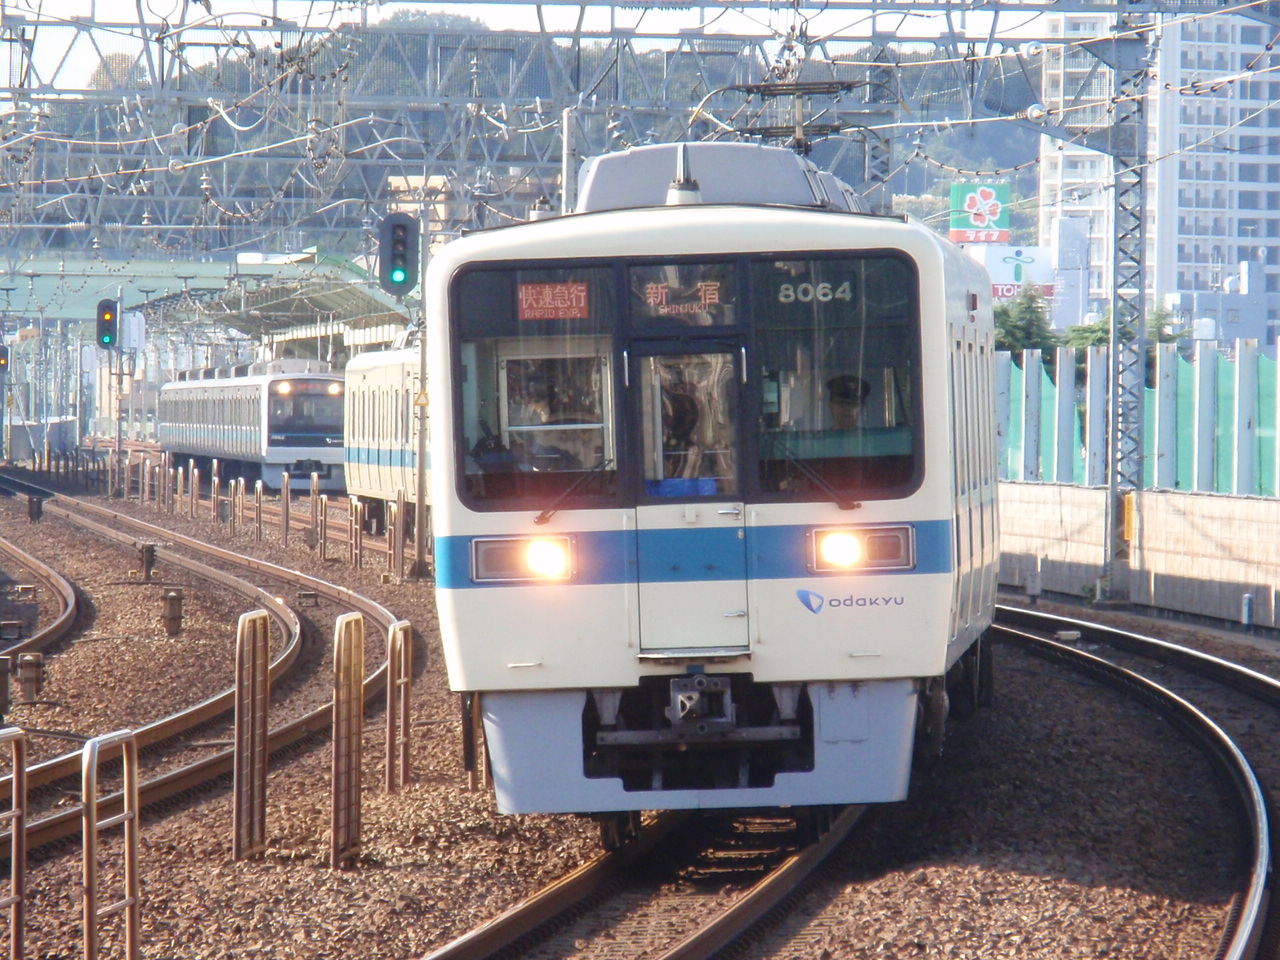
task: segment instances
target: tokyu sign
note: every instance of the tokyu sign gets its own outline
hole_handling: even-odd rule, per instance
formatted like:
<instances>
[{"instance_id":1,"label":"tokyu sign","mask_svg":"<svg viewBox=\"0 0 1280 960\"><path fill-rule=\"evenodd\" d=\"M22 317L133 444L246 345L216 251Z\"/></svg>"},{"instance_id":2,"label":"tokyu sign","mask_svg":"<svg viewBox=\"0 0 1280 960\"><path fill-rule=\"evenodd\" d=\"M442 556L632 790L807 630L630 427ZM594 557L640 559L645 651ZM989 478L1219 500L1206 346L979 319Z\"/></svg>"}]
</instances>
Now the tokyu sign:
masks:
<instances>
[{"instance_id":1,"label":"tokyu sign","mask_svg":"<svg viewBox=\"0 0 1280 960\"><path fill-rule=\"evenodd\" d=\"M1010 236L1009 206L1011 189L1009 184L988 184L954 183L951 189L950 222L949 237L954 241L965 243L1008 243Z\"/></svg>"},{"instance_id":2,"label":"tokyu sign","mask_svg":"<svg viewBox=\"0 0 1280 960\"><path fill-rule=\"evenodd\" d=\"M1028 287L1046 298L1053 298L1055 281L1052 252L1049 248L1034 246L1015 246L996 244L976 244L966 248L967 254L986 268L992 283L992 298L997 301L1017 298Z\"/></svg>"}]
</instances>

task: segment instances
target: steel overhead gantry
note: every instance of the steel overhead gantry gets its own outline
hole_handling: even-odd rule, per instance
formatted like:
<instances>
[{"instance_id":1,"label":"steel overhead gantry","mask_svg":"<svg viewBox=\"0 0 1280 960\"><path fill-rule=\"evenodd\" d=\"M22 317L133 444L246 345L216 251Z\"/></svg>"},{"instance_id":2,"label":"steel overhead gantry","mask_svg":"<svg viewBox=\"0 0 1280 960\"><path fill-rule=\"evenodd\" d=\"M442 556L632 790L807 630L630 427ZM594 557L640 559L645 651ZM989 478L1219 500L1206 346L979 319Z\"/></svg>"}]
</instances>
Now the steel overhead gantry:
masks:
<instances>
[{"instance_id":1,"label":"steel overhead gantry","mask_svg":"<svg viewBox=\"0 0 1280 960\"><path fill-rule=\"evenodd\" d=\"M437 235L522 217L531 203L560 191L562 112L574 107L580 155L642 144L792 124L792 107L732 90L771 79L834 84L835 94L810 96L805 111L841 137L831 156L847 180L888 176L894 123L965 118L1013 73L1024 74L1015 43L992 35L970 43L969 61L996 63L972 77L958 75L951 48L936 36L850 35L801 6L779 13L769 3L741 0L726 7L754 14L757 22L738 20L740 32L706 33L700 27L648 29L641 10L590 3L568 25L552 26L555 5L539 6L543 29L489 31L464 17L369 23L365 8L340 21L209 15L202 5L181 3L169 20L110 21L115 5L72 20L0 10L0 49L10 68L0 96L0 251L13 264L33 250L94 252L116 265L135 259L226 258L234 251L294 252L313 245L326 254L354 259L368 231L391 203L403 200L427 205ZM871 4L836 0L822 9L932 14L948 7L939 3ZM502 18L502 4L472 3L467 10ZM678 4L691 18L726 4ZM1011 5L1018 16L1055 5Z\"/></svg>"}]
</instances>

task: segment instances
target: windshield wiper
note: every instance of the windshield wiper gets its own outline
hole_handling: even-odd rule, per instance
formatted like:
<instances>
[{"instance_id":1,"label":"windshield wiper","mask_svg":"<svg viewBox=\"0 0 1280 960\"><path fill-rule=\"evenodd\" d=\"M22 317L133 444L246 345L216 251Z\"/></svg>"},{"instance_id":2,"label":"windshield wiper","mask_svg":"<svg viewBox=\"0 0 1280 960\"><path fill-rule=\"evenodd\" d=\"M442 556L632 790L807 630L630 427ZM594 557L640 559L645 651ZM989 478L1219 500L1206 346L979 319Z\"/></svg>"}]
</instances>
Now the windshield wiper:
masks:
<instances>
[{"instance_id":1,"label":"windshield wiper","mask_svg":"<svg viewBox=\"0 0 1280 960\"><path fill-rule=\"evenodd\" d=\"M814 485L827 494L830 499L842 510L848 510L861 508L861 502L850 500L845 497L802 459L783 441L776 436L769 437L772 447L779 448L784 455L787 462L798 468Z\"/></svg>"},{"instance_id":2,"label":"windshield wiper","mask_svg":"<svg viewBox=\"0 0 1280 960\"><path fill-rule=\"evenodd\" d=\"M614 462L607 458L602 460L588 471L584 473L550 503L534 520L534 524L545 524L554 515L563 501L582 487L590 480L601 473Z\"/></svg>"}]
</instances>

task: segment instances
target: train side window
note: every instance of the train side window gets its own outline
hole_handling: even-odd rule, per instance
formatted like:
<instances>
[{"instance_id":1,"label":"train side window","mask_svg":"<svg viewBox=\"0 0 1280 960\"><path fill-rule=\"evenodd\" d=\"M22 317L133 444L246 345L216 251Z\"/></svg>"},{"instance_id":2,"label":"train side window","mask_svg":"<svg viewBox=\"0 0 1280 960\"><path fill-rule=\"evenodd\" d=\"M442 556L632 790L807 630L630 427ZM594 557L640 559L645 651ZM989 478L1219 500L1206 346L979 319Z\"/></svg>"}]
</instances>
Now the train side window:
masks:
<instances>
[{"instance_id":1,"label":"train side window","mask_svg":"<svg viewBox=\"0 0 1280 960\"><path fill-rule=\"evenodd\" d=\"M407 383L401 393L400 415L401 421L400 429L403 442L408 443L412 437L411 428L413 409L412 401L414 397Z\"/></svg>"}]
</instances>

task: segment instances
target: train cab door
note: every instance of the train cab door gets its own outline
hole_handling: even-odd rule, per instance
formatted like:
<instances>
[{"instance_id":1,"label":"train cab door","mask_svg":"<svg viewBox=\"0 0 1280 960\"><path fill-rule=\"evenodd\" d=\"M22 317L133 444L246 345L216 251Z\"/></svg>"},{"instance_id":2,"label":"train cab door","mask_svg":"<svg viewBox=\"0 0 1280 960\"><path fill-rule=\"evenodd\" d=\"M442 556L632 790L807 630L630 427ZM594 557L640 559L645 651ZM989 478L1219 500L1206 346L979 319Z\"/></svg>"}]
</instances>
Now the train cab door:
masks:
<instances>
[{"instance_id":1,"label":"train cab door","mask_svg":"<svg viewBox=\"0 0 1280 960\"><path fill-rule=\"evenodd\" d=\"M640 643L642 657L674 657L700 653L742 654L749 649L745 530L738 423L742 374L740 349L721 340L699 344L700 352L688 352L691 343L633 346L629 360L628 393L633 423L637 423L641 485L636 513Z\"/></svg>"}]
</instances>

